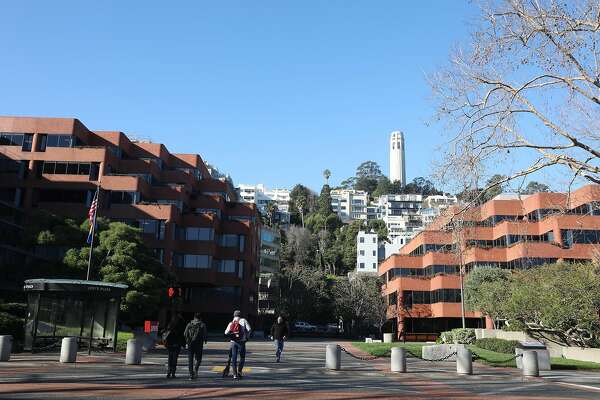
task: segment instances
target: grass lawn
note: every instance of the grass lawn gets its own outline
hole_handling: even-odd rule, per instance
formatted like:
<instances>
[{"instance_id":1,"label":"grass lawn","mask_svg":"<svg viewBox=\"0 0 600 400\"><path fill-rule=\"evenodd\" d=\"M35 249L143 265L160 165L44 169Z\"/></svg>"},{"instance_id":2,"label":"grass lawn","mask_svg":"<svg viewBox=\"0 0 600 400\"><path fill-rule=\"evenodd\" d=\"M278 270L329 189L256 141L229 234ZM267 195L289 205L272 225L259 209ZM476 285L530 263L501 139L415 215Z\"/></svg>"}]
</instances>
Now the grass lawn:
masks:
<instances>
[{"instance_id":1,"label":"grass lawn","mask_svg":"<svg viewBox=\"0 0 600 400\"><path fill-rule=\"evenodd\" d=\"M427 344L422 342L418 343L412 342L402 343L404 342L384 343L375 343L353 342L352 345L357 348L370 354L374 356L383 357L390 357L392 347L401 347L414 354L420 356L422 355L422 347Z\"/></svg>"},{"instance_id":2,"label":"grass lawn","mask_svg":"<svg viewBox=\"0 0 600 400\"><path fill-rule=\"evenodd\" d=\"M117 341L117 351L122 352L126 351L127 344L127 340L132 339L134 337L132 332L124 332L120 331L118 332Z\"/></svg>"},{"instance_id":3,"label":"grass lawn","mask_svg":"<svg viewBox=\"0 0 600 400\"><path fill-rule=\"evenodd\" d=\"M383 357L390 357L391 347L402 347L414 354L420 356L422 355L422 347L431 344L410 342L408 343L397 342L391 343L375 343L353 342L353 346L374 356ZM494 352L470 345L471 351L482 358L476 361L490 366L499 367L511 367L516 368L516 360L505 361L514 356L510 354ZM551 366L553 370L581 370L600 369L600 363L588 362L554 357L551 360Z\"/></svg>"}]
</instances>

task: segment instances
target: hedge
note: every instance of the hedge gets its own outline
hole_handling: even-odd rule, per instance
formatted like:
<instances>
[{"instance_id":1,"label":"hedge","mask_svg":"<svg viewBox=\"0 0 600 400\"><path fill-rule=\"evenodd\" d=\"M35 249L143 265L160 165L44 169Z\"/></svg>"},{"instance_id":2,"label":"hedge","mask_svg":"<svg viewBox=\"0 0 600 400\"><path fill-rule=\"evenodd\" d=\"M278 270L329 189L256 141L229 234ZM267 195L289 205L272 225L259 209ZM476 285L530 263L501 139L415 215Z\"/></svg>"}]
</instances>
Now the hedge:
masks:
<instances>
[{"instance_id":1,"label":"hedge","mask_svg":"<svg viewBox=\"0 0 600 400\"><path fill-rule=\"evenodd\" d=\"M0 312L0 335L12 335L15 340L19 341L23 340L24 336L24 320L20 318L14 316L5 312Z\"/></svg>"},{"instance_id":2,"label":"hedge","mask_svg":"<svg viewBox=\"0 0 600 400\"><path fill-rule=\"evenodd\" d=\"M446 343L451 344L455 343L462 344L471 344L475 342L476 338L474 329L470 328L458 328L450 331L446 331L441 333L440 337L442 343Z\"/></svg>"},{"instance_id":3,"label":"hedge","mask_svg":"<svg viewBox=\"0 0 600 400\"><path fill-rule=\"evenodd\" d=\"M519 346L519 342L515 340L507 340L495 338L483 338L481 339L477 339L474 344L478 347L484 349L500 353L514 354L514 349Z\"/></svg>"}]
</instances>

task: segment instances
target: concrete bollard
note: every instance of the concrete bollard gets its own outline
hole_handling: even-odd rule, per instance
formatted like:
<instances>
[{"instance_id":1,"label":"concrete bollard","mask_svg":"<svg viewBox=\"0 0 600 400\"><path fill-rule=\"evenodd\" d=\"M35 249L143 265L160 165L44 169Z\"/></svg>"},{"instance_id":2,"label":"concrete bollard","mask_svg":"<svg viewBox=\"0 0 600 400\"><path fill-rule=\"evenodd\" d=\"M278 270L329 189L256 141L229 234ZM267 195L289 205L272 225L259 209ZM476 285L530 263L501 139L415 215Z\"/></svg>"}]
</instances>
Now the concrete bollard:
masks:
<instances>
[{"instance_id":1,"label":"concrete bollard","mask_svg":"<svg viewBox=\"0 0 600 400\"><path fill-rule=\"evenodd\" d=\"M470 350L466 348L462 347L457 347L456 364L457 374L472 375L472 354Z\"/></svg>"},{"instance_id":2,"label":"concrete bollard","mask_svg":"<svg viewBox=\"0 0 600 400\"><path fill-rule=\"evenodd\" d=\"M393 347L391 350L391 372L398 372L405 373L407 369L406 368L406 349L398 347Z\"/></svg>"},{"instance_id":3,"label":"concrete bollard","mask_svg":"<svg viewBox=\"0 0 600 400\"><path fill-rule=\"evenodd\" d=\"M340 370L341 366L341 347L336 344L328 344L326 347L326 368L333 370Z\"/></svg>"},{"instance_id":4,"label":"concrete bollard","mask_svg":"<svg viewBox=\"0 0 600 400\"><path fill-rule=\"evenodd\" d=\"M142 354L142 347L140 342L136 339L129 339L127 342L125 362L128 365L137 365L141 364Z\"/></svg>"},{"instance_id":5,"label":"concrete bollard","mask_svg":"<svg viewBox=\"0 0 600 400\"><path fill-rule=\"evenodd\" d=\"M9 361L12 349L12 336L10 335L0 335L0 361Z\"/></svg>"},{"instance_id":6,"label":"concrete bollard","mask_svg":"<svg viewBox=\"0 0 600 400\"><path fill-rule=\"evenodd\" d=\"M62 339L60 357L60 363L72 363L76 362L78 347L77 338L73 337L66 337Z\"/></svg>"},{"instance_id":7,"label":"concrete bollard","mask_svg":"<svg viewBox=\"0 0 600 400\"><path fill-rule=\"evenodd\" d=\"M539 371L538 356L536 351L524 351L523 353L522 366L523 364L522 372L523 376L527 376L538 377L539 375Z\"/></svg>"}]
</instances>

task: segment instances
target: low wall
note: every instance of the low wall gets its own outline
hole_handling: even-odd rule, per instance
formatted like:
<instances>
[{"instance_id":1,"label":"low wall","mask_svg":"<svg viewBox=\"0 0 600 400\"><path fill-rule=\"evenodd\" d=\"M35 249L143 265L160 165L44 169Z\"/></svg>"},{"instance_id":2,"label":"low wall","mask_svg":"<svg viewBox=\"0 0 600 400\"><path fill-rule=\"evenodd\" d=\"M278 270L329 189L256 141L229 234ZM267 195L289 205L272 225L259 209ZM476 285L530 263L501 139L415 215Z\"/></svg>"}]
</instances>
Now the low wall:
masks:
<instances>
[{"instance_id":1,"label":"low wall","mask_svg":"<svg viewBox=\"0 0 600 400\"><path fill-rule=\"evenodd\" d=\"M475 329L475 334L477 339L486 338L495 338L507 340L518 340L529 341L534 340L523 332L517 331L508 331L493 329Z\"/></svg>"},{"instance_id":2,"label":"low wall","mask_svg":"<svg viewBox=\"0 0 600 400\"><path fill-rule=\"evenodd\" d=\"M551 357L559 357L576 360L600 363L600 349L561 346L554 343L549 342L545 343ZM532 341L534 340L523 332L515 331L506 331L494 329L475 329L476 339L487 338L495 338L507 340Z\"/></svg>"}]
</instances>

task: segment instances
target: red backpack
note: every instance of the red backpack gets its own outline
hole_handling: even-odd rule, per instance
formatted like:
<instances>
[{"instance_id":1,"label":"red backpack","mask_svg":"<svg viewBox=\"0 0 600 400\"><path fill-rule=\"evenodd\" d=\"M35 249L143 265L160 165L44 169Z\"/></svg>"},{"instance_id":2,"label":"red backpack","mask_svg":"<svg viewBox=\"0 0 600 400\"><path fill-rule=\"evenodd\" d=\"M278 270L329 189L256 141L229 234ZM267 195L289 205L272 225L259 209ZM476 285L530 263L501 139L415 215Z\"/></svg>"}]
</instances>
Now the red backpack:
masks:
<instances>
[{"instance_id":1,"label":"red backpack","mask_svg":"<svg viewBox=\"0 0 600 400\"><path fill-rule=\"evenodd\" d=\"M245 340L245 328L239 322L239 320L233 320L231 324L229 334L232 339L236 341L241 341Z\"/></svg>"}]
</instances>

